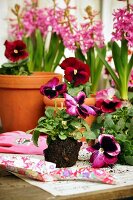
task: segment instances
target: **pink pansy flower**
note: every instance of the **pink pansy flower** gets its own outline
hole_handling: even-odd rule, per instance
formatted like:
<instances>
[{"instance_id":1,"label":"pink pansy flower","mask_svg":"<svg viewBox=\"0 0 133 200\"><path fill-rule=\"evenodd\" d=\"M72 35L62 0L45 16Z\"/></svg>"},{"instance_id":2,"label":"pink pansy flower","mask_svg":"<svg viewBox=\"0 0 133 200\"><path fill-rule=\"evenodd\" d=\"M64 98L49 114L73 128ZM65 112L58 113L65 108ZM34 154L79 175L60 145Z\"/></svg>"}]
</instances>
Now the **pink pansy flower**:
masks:
<instances>
[{"instance_id":1,"label":"pink pansy flower","mask_svg":"<svg viewBox=\"0 0 133 200\"><path fill-rule=\"evenodd\" d=\"M52 99L58 97L59 95L64 93L65 91L66 93L67 87L65 83L61 84L59 84L59 79L55 77L49 81L48 82L47 84L41 86L40 91L41 94L46 96L50 99Z\"/></svg>"},{"instance_id":2,"label":"pink pansy flower","mask_svg":"<svg viewBox=\"0 0 133 200\"><path fill-rule=\"evenodd\" d=\"M115 94L115 90L112 88L108 88L110 89L100 90L101 91L97 92L96 97L96 107L100 109L103 113L109 113L114 112L114 111L122 106L122 104L121 100L116 97Z\"/></svg>"},{"instance_id":3,"label":"pink pansy flower","mask_svg":"<svg viewBox=\"0 0 133 200\"><path fill-rule=\"evenodd\" d=\"M98 137L98 141L94 146L86 148L90 152L92 152L92 154L90 158L90 162L92 163L92 167L96 168L105 167L109 165L115 164L117 161L118 160L117 157L120 152L120 146L116 141L113 135L105 134L103 134Z\"/></svg>"},{"instance_id":4,"label":"pink pansy flower","mask_svg":"<svg viewBox=\"0 0 133 200\"><path fill-rule=\"evenodd\" d=\"M94 107L92 106L88 106L84 104L84 103L86 96L84 92L79 92L77 96L75 97L73 97L66 93L67 94L64 94L65 99L66 111L69 114L73 116L80 116L84 118L85 118L90 115L96 115L96 112Z\"/></svg>"}]
</instances>

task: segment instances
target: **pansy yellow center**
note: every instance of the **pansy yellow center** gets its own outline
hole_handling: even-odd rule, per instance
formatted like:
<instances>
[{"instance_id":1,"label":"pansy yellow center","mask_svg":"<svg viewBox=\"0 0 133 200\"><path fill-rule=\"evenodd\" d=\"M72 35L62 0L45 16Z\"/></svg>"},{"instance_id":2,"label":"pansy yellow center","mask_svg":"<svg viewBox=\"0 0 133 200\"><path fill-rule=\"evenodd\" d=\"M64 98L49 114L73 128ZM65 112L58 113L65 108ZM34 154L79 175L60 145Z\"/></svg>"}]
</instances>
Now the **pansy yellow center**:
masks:
<instances>
[{"instance_id":1,"label":"pansy yellow center","mask_svg":"<svg viewBox=\"0 0 133 200\"><path fill-rule=\"evenodd\" d=\"M104 149L102 148L100 148L99 151L100 153L104 153Z\"/></svg>"},{"instance_id":2,"label":"pansy yellow center","mask_svg":"<svg viewBox=\"0 0 133 200\"><path fill-rule=\"evenodd\" d=\"M77 73L77 69L74 69L74 75L78 74Z\"/></svg>"},{"instance_id":3,"label":"pansy yellow center","mask_svg":"<svg viewBox=\"0 0 133 200\"><path fill-rule=\"evenodd\" d=\"M16 49L14 49L14 53L17 54L18 52L18 50Z\"/></svg>"}]
</instances>

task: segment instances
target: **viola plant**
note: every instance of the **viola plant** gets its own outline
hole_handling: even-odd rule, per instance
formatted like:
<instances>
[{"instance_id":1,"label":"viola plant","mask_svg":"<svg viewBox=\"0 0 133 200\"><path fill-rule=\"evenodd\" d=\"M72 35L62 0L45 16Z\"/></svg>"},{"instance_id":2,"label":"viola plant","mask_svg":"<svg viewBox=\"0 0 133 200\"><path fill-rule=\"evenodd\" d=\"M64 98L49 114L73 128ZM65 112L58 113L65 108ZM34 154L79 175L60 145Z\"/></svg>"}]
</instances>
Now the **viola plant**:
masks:
<instances>
[{"instance_id":1,"label":"viola plant","mask_svg":"<svg viewBox=\"0 0 133 200\"><path fill-rule=\"evenodd\" d=\"M111 88L104 90L97 93L96 100L96 105L99 110L99 115L98 115L96 120L95 121L92 125L91 129L97 136L101 134L101 128L107 134L113 135L119 143L121 147L121 152L118 157L118 159L119 163L124 164L128 164L133 165L133 151L132 153L133 145L133 136L132 132L133 120L133 105L130 103L122 101L115 96L115 89Z\"/></svg>"},{"instance_id":2,"label":"viola plant","mask_svg":"<svg viewBox=\"0 0 133 200\"><path fill-rule=\"evenodd\" d=\"M6 46L5 53L5 57L10 60L8 61L10 62L2 64L1 68L0 69L0 74L4 74L21 75L29 75L30 73L28 67L28 59L29 55L26 49L26 44L21 40L12 41L12 42L6 40L5 43L5 48Z\"/></svg>"},{"instance_id":3,"label":"viola plant","mask_svg":"<svg viewBox=\"0 0 133 200\"><path fill-rule=\"evenodd\" d=\"M98 142L94 145L90 147L87 148L88 151L92 153L91 157L90 158L90 162L92 163L92 167L97 168L106 167L110 165L114 165L117 161L118 159L117 157L120 153L121 149L119 144L115 139L113 135L105 134L101 134L98 138Z\"/></svg>"}]
</instances>

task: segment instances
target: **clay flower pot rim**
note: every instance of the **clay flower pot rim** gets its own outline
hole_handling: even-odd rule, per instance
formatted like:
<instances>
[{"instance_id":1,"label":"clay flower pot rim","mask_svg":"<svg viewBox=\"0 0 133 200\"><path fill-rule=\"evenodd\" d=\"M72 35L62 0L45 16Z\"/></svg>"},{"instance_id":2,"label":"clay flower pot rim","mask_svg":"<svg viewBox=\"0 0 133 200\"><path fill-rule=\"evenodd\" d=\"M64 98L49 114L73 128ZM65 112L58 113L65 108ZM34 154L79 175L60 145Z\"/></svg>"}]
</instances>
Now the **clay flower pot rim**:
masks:
<instances>
[{"instance_id":1,"label":"clay flower pot rim","mask_svg":"<svg viewBox=\"0 0 133 200\"><path fill-rule=\"evenodd\" d=\"M62 80L62 75L57 73L51 72L34 72L33 74L29 75L0 75L0 88L7 88L8 85L8 88L25 88L23 89L30 88L38 88L38 90L43 83L44 78L47 78L49 80L54 77L56 76L60 77L60 80ZM9 84L10 82L10 86Z\"/></svg>"},{"instance_id":2,"label":"clay flower pot rim","mask_svg":"<svg viewBox=\"0 0 133 200\"><path fill-rule=\"evenodd\" d=\"M56 101L57 106L61 106L62 103L64 107L65 105L65 98L62 97L60 98L49 99L48 97L44 96L43 99L44 104L48 106L54 106ZM91 105L95 105L96 99L95 97L88 97L90 98L86 98L84 103L87 104Z\"/></svg>"}]
</instances>

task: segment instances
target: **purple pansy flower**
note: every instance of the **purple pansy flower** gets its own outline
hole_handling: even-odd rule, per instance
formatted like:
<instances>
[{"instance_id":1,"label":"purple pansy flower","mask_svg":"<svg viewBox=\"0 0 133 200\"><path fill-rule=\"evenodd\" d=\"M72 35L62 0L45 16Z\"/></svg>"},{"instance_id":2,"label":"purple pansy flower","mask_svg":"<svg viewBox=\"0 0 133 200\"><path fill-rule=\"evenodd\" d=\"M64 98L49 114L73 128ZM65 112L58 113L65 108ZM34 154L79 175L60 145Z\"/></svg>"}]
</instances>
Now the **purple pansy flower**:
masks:
<instances>
[{"instance_id":1,"label":"purple pansy flower","mask_svg":"<svg viewBox=\"0 0 133 200\"><path fill-rule=\"evenodd\" d=\"M116 109L120 108L122 105L122 104L121 100L116 97L115 94L115 90L113 88L109 88L109 89L102 90L97 92L96 97L96 107L100 109L103 113L110 113L116 111Z\"/></svg>"},{"instance_id":2,"label":"purple pansy flower","mask_svg":"<svg viewBox=\"0 0 133 200\"><path fill-rule=\"evenodd\" d=\"M88 106L84 104L84 103L86 96L84 92L79 92L77 96L75 97L73 97L68 94L64 94L65 99L66 111L69 114L73 116L80 116L84 118L85 118L90 115L96 115L96 113L93 106Z\"/></svg>"},{"instance_id":3,"label":"purple pansy flower","mask_svg":"<svg viewBox=\"0 0 133 200\"><path fill-rule=\"evenodd\" d=\"M48 82L47 84L41 86L40 91L41 94L46 96L50 99L52 99L58 97L58 95L63 94L65 91L66 93L67 87L67 85L65 83L61 84L59 84L59 79L55 77L49 81Z\"/></svg>"},{"instance_id":4,"label":"purple pansy flower","mask_svg":"<svg viewBox=\"0 0 133 200\"><path fill-rule=\"evenodd\" d=\"M120 152L120 146L116 141L113 135L105 134L101 134L98 138L98 143L97 143L91 147L89 147L86 149L90 152L92 152L92 154L90 158L90 162L92 163L92 167L96 168L105 167L111 164L115 164L117 161L118 160L117 157Z\"/></svg>"}]
</instances>

